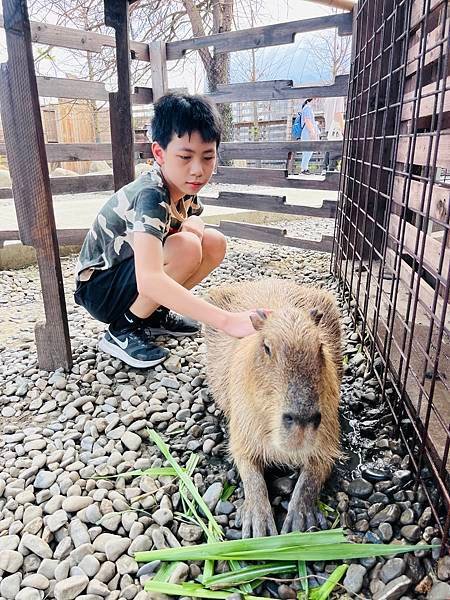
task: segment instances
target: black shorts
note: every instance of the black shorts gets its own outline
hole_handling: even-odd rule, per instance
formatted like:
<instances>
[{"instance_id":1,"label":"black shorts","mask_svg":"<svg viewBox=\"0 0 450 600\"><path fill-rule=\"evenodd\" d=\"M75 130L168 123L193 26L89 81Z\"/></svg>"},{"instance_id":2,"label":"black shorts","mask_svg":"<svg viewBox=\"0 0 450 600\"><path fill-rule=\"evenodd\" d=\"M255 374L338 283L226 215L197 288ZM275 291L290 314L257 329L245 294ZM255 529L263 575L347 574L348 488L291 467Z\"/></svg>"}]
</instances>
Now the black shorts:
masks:
<instances>
[{"instance_id":1,"label":"black shorts","mask_svg":"<svg viewBox=\"0 0 450 600\"><path fill-rule=\"evenodd\" d=\"M74 296L75 302L83 307L97 320L108 324L118 320L133 303L138 295L135 272L134 256L107 270L96 270L88 281L78 283Z\"/></svg>"}]
</instances>

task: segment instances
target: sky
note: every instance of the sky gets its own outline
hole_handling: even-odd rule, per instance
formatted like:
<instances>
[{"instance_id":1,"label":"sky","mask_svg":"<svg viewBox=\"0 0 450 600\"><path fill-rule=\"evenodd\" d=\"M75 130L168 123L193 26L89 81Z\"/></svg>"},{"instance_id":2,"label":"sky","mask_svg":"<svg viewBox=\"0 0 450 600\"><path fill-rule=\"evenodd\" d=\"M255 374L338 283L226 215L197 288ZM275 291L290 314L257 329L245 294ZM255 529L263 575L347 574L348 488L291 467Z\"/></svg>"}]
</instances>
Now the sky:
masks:
<instances>
[{"instance_id":1,"label":"sky","mask_svg":"<svg viewBox=\"0 0 450 600\"><path fill-rule=\"evenodd\" d=\"M308 59L307 43L304 36L297 35L295 43L257 51L257 65L261 79L292 79L298 84L319 81ZM253 0L258 6L258 21L255 25L265 25L293 20L322 16L331 13L330 9L307 1L299 0ZM177 69L173 69L173 64L169 63L169 87L187 87L192 92L204 92L205 86L202 66L197 53L189 53L187 60L181 61ZM232 53L231 73L233 81L246 81L248 74L249 52ZM0 29L0 62L7 60L4 31ZM241 9L238 13L238 28L243 29L250 26L249 20L245 18ZM65 60L64 51L55 49L56 60ZM48 63L48 75L54 76L52 65ZM47 17L47 22L52 22L51 13Z\"/></svg>"}]
</instances>

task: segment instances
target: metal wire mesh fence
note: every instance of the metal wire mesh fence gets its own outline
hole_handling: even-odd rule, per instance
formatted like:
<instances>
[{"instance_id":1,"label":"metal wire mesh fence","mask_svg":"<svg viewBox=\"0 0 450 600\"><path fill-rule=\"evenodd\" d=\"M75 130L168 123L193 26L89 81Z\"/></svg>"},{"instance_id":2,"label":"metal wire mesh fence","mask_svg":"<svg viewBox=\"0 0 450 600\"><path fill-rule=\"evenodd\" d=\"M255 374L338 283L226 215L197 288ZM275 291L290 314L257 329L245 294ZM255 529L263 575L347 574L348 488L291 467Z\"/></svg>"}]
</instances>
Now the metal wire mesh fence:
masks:
<instances>
[{"instance_id":1,"label":"metal wire mesh fence","mask_svg":"<svg viewBox=\"0 0 450 600\"><path fill-rule=\"evenodd\" d=\"M449 34L450 10L447 0L360 0L355 16L352 65L348 100L340 199L337 215L332 269L341 279L349 301L355 304L354 315L363 339L367 341L374 369L410 457L419 482L423 484L446 542L449 528L450 488L448 474L450 439L450 316L448 312L450 284L450 91Z\"/></svg>"}]
</instances>

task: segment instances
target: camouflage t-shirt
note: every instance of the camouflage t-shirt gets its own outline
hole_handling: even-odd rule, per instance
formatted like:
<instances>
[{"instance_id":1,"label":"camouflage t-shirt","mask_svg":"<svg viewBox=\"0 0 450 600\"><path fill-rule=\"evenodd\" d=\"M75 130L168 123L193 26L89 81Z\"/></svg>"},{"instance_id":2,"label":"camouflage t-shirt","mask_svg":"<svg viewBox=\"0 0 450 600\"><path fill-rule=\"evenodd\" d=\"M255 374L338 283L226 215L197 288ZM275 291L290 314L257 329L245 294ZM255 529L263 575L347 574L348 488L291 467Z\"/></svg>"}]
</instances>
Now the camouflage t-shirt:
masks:
<instances>
[{"instance_id":1,"label":"camouflage t-shirt","mask_svg":"<svg viewBox=\"0 0 450 600\"><path fill-rule=\"evenodd\" d=\"M185 196L179 201L175 210L171 210L169 190L163 180L159 167L155 165L151 171L145 173L113 194L100 210L84 241L76 267L75 273L78 281L82 272L81 279L88 279L93 270L106 270L133 256L133 232L145 232L156 237L163 242L170 232L177 229L185 218L192 215L199 215L204 208L195 196Z\"/></svg>"}]
</instances>

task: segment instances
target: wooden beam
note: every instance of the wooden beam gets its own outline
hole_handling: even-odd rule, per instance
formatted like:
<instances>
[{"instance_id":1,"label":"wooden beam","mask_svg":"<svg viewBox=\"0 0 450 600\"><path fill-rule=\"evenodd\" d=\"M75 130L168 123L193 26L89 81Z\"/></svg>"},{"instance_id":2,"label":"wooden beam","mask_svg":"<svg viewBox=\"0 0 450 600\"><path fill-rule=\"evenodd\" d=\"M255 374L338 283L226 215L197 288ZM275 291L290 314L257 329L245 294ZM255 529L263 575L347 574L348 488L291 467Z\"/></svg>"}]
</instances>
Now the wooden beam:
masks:
<instances>
[{"instance_id":1,"label":"wooden beam","mask_svg":"<svg viewBox=\"0 0 450 600\"><path fill-rule=\"evenodd\" d=\"M101 191L109 191L114 189L113 178L112 174L101 174L89 175L54 177L50 177L50 182L51 190L53 195L72 194ZM12 198L13 196L11 188L0 188L0 199Z\"/></svg>"},{"instance_id":2,"label":"wooden beam","mask_svg":"<svg viewBox=\"0 0 450 600\"><path fill-rule=\"evenodd\" d=\"M115 38L109 35L43 23L41 22L30 22L32 43L47 44L51 46L90 51L97 53L101 52L104 47L115 48ZM148 43L130 41L131 57L148 63L150 60ZM0 27L4 27L3 15L0 14Z\"/></svg>"},{"instance_id":3,"label":"wooden beam","mask_svg":"<svg viewBox=\"0 0 450 600\"><path fill-rule=\"evenodd\" d=\"M35 332L38 361L41 369L52 370L62 367L68 370L72 364L72 359L61 266L59 256L47 163L32 49L30 28L26 0L3 0L4 18L9 63L0 66L0 103L17 217L21 238L24 244L34 246L37 255L45 313L45 321L36 323Z\"/></svg>"},{"instance_id":4,"label":"wooden beam","mask_svg":"<svg viewBox=\"0 0 450 600\"><path fill-rule=\"evenodd\" d=\"M225 142L220 145L219 150L219 155L221 159L225 161L233 159L254 159L277 160L286 160L289 152L300 152L304 151L323 152L329 151L338 153L342 153L343 141L330 141L326 140L320 141L298 141L288 140L279 142Z\"/></svg>"},{"instance_id":5,"label":"wooden beam","mask_svg":"<svg viewBox=\"0 0 450 600\"><path fill-rule=\"evenodd\" d=\"M356 0L306 0L316 4L322 5L340 10L352 11L356 4Z\"/></svg>"},{"instance_id":6,"label":"wooden beam","mask_svg":"<svg viewBox=\"0 0 450 600\"><path fill-rule=\"evenodd\" d=\"M299 238L287 237L287 229L281 229L260 225L229 221L221 221L218 226L213 226L209 225L208 227L213 227L227 236L247 239L262 242L295 247L307 250L311 250L319 252L331 252L333 241L332 236L321 236L320 240L310 240L303 238Z\"/></svg>"},{"instance_id":7,"label":"wooden beam","mask_svg":"<svg viewBox=\"0 0 450 600\"><path fill-rule=\"evenodd\" d=\"M59 246L76 245L81 245L83 242L89 230L87 229L61 229L56 231ZM0 248L5 241L17 241L21 239L18 230L0 230Z\"/></svg>"},{"instance_id":8,"label":"wooden beam","mask_svg":"<svg viewBox=\"0 0 450 600\"><path fill-rule=\"evenodd\" d=\"M294 86L292 80L280 80L231 84L217 86L217 91L204 94L217 103L238 102L265 100L303 99L310 97L340 97L347 96L349 79L347 75L337 75L334 83L328 85L300 86Z\"/></svg>"},{"instance_id":9,"label":"wooden beam","mask_svg":"<svg viewBox=\"0 0 450 600\"><path fill-rule=\"evenodd\" d=\"M325 141L297 141L275 142L225 142L220 145L219 150L220 157L224 160L239 159L247 159L286 160L288 153L306 151L321 152L330 151L339 154L342 150L342 141ZM66 162L84 160L110 160L112 156L111 144L106 143L54 144L46 144L47 155L49 162ZM135 154L141 154L143 158L151 158L151 144L147 142L134 142L134 150ZM0 144L0 156L6 154L5 144Z\"/></svg>"},{"instance_id":10,"label":"wooden beam","mask_svg":"<svg viewBox=\"0 0 450 600\"><path fill-rule=\"evenodd\" d=\"M314 189L336 191L339 189L339 183L340 173L329 173L320 177L304 175L294 176L287 176L287 171L280 169L252 168L218 167L217 173L213 175L212 181L215 183L229 183L245 185L265 185L271 187L281 187L299 189Z\"/></svg>"},{"instance_id":11,"label":"wooden beam","mask_svg":"<svg viewBox=\"0 0 450 600\"><path fill-rule=\"evenodd\" d=\"M39 96L44 97L64 98L75 99L87 99L103 101L108 101L109 95L105 88L105 84L101 82L73 79L46 77L39 76L37 81Z\"/></svg>"},{"instance_id":12,"label":"wooden beam","mask_svg":"<svg viewBox=\"0 0 450 600\"><path fill-rule=\"evenodd\" d=\"M117 73L118 79L118 91L109 94L109 105L112 150L114 185L115 191L134 180L135 175L134 166L134 156L131 100L130 93L130 55L129 32L129 5L121 0L104 0L105 18L105 25L115 28Z\"/></svg>"},{"instance_id":13,"label":"wooden beam","mask_svg":"<svg viewBox=\"0 0 450 600\"><path fill-rule=\"evenodd\" d=\"M334 218L336 213L336 201L332 200L323 200L321 205L317 207L293 204L286 204L286 196L278 196L220 191L219 197L201 196L201 202L208 206L218 206L268 212L328 218Z\"/></svg>"},{"instance_id":14,"label":"wooden beam","mask_svg":"<svg viewBox=\"0 0 450 600\"><path fill-rule=\"evenodd\" d=\"M150 46L151 70L152 90L153 102L155 102L168 91L167 63L166 54L166 43L160 40L151 43Z\"/></svg>"},{"instance_id":15,"label":"wooden beam","mask_svg":"<svg viewBox=\"0 0 450 600\"><path fill-rule=\"evenodd\" d=\"M340 35L352 35L352 15L348 13L337 14L264 26L238 31L234 31L167 43L167 60L174 60L183 58L187 50L197 50L204 47L213 46L216 52L232 52L249 49L283 45L293 43L297 34L332 28L337 28Z\"/></svg>"}]
</instances>

